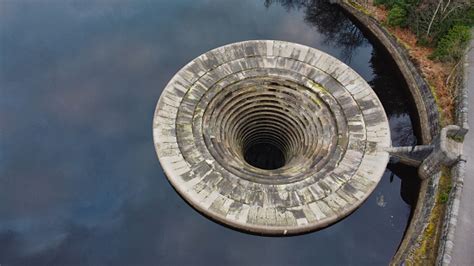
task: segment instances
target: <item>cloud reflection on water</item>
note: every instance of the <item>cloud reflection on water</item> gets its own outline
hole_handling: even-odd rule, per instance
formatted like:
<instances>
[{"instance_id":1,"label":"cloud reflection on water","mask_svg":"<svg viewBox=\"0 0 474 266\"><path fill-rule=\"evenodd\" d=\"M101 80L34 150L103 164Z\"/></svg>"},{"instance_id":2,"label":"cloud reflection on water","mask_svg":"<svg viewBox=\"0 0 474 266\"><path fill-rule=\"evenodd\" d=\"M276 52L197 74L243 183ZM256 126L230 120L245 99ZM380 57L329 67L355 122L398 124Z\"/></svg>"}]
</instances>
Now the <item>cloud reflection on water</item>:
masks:
<instances>
[{"instance_id":1,"label":"cloud reflection on water","mask_svg":"<svg viewBox=\"0 0 474 266\"><path fill-rule=\"evenodd\" d=\"M344 59L344 49L330 42L304 17L304 10L287 10L275 4L266 9L263 3L249 0L237 3L232 1L182 1L117 1L113 4L94 1L0 2L0 88L0 264L206 264L210 263L270 265L327 263L348 264L386 263L397 246L406 224L410 209L399 196L400 179L388 183L389 170L376 190L384 193L387 204L383 209L377 207L375 194L353 215L339 223L318 233L288 238L268 238L243 234L213 223L195 212L178 197L164 177L154 152L151 134L151 124L154 107L163 87L178 69L201 53L227 43L248 39L277 39L297 42L318 48L346 61L364 77L370 79L375 74L369 64L373 49L367 43L352 47L350 59ZM394 77L382 68L377 75L393 81ZM406 117L398 122L404 127L411 127ZM394 223L389 216L397 217Z\"/></svg>"}]
</instances>

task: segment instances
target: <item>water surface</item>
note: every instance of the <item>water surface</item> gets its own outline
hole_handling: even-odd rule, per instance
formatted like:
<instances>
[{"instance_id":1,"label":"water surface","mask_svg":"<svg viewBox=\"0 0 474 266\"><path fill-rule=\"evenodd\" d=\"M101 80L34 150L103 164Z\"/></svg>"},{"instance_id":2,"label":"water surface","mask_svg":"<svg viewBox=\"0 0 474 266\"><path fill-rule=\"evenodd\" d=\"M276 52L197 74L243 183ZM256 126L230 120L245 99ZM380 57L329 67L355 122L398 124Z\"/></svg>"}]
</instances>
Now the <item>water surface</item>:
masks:
<instances>
[{"instance_id":1,"label":"water surface","mask_svg":"<svg viewBox=\"0 0 474 266\"><path fill-rule=\"evenodd\" d=\"M234 231L207 219L188 206L175 192L164 176L154 152L151 126L155 105L164 86L180 68L197 56L213 48L233 42L251 39L276 39L300 43L325 51L350 65L371 84L385 106L391 125L394 145L412 145L415 140L406 101L406 88L386 55L376 47L335 7L315 1L127 1L22 1L6 0L0 2L0 264L69 265L139 265L298 265L330 264L375 265L386 264L393 255L404 233L414 199L409 180L416 178L412 170L391 166L372 195L353 215L328 228L311 234L282 238L261 237Z\"/></svg>"}]
</instances>

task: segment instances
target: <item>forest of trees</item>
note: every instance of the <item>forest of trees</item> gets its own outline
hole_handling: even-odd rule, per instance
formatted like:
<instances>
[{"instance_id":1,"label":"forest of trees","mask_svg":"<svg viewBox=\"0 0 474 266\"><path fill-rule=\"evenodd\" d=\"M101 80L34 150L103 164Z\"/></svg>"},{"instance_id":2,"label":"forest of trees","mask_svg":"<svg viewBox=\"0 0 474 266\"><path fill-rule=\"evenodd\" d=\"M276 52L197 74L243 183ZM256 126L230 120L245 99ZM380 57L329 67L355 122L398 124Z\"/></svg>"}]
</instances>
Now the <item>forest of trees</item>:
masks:
<instances>
[{"instance_id":1,"label":"forest of trees","mask_svg":"<svg viewBox=\"0 0 474 266\"><path fill-rule=\"evenodd\" d=\"M472 4L472 0L374 0L375 5L383 5L389 10L387 23L391 26L407 27L416 34L421 45L435 47L432 59L448 62L454 62L459 60L464 53L471 37L470 30L474 23L474 8Z\"/></svg>"}]
</instances>

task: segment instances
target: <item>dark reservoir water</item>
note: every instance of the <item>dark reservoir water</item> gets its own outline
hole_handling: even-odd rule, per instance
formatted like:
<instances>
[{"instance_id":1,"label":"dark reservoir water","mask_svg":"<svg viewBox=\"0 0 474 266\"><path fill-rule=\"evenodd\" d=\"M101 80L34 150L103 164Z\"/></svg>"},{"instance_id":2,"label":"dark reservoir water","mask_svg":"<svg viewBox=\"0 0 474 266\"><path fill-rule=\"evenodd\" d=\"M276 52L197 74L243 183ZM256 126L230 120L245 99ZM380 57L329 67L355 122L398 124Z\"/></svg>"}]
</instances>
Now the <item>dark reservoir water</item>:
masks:
<instances>
[{"instance_id":1,"label":"dark reservoir water","mask_svg":"<svg viewBox=\"0 0 474 266\"><path fill-rule=\"evenodd\" d=\"M2 0L0 4L0 265L332 265L386 265L398 247L408 222L414 193L410 191L416 176L413 170L390 166L376 190L361 208L344 220L324 230L300 236L281 238L260 237L237 232L212 222L195 211L180 198L164 177L155 154L152 139L152 118L156 102L169 79L185 64L202 53L228 43L251 39L277 39L300 43L320 49L346 62L374 86L389 115L394 145L410 145L415 142L404 85L385 53L373 46L353 24L336 8L317 1L257 1L253 0L227 1L68 1Z\"/></svg>"}]
</instances>

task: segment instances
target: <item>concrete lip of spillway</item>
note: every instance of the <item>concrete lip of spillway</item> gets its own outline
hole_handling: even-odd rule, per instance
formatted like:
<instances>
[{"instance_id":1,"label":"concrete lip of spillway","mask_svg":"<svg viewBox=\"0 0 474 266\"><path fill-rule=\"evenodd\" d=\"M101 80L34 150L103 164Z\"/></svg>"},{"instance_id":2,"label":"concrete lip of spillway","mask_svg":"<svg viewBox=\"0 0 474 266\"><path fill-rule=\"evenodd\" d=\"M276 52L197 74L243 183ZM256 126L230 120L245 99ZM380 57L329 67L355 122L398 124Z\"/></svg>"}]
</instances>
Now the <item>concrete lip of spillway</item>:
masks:
<instances>
[{"instance_id":1,"label":"concrete lip of spillway","mask_svg":"<svg viewBox=\"0 0 474 266\"><path fill-rule=\"evenodd\" d=\"M299 234L323 228L343 218L359 207L375 188L384 172L390 156L386 150L391 146L389 124L382 105L371 87L351 68L328 54L307 46L281 41L262 40L234 43L214 49L196 58L178 72L166 86L157 104L153 124L154 143L159 160L168 179L177 192L193 207L212 219L243 231L272 235ZM254 145L270 145L282 153L282 164L275 169L262 169L246 160L246 154Z\"/></svg>"}]
</instances>

